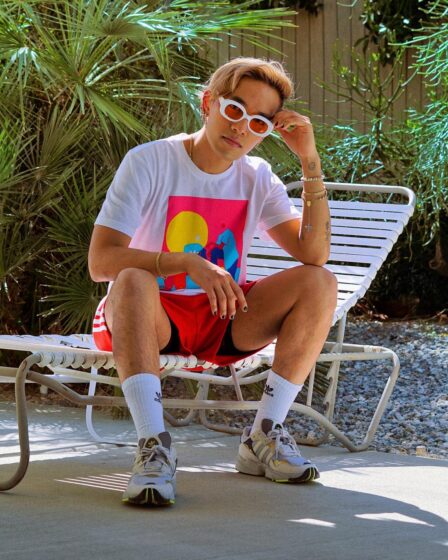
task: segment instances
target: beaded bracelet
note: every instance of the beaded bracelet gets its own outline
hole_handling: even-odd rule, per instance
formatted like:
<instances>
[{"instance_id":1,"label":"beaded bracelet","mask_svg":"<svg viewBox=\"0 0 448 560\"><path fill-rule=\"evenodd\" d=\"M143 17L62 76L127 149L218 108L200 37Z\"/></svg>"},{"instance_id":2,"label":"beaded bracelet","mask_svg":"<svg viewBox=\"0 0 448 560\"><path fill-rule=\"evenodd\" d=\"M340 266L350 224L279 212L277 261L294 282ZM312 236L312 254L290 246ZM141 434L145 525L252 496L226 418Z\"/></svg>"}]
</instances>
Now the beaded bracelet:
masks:
<instances>
[{"instance_id":1,"label":"beaded bracelet","mask_svg":"<svg viewBox=\"0 0 448 560\"><path fill-rule=\"evenodd\" d=\"M300 179L300 181L305 182L313 182L322 181L326 178L325 177L322 173L319 177L315 176L316 177L308 177L302 176Z\"/></svg>"},{"instance_id":2,"label":"beaded bracelet","mask_svg":"<svg viewBox=\"0 0 448 560\"><path fill-rule=\"evenodd\" d=\"M155 263L155 265L157 276L162 277L160 278L165 279L168 277L164 275L163 275L160 269L160 265L159 263L162 252L159 252L157 255Z\"/></svg>"}]
</instances>

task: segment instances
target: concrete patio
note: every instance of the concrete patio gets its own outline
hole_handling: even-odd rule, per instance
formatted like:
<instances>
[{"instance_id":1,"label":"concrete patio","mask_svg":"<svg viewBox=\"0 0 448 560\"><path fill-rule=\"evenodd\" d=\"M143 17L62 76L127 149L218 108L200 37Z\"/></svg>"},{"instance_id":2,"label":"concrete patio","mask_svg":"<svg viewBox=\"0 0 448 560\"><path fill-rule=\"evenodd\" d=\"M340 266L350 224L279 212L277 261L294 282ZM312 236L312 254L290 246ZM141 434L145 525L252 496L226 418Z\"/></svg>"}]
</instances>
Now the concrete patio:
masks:
<instances>
[{"instance_id":1,"label":"concrete patio","mask_svg":"<svg viewBox=\"0 0 448 560\"><path fill-rule=\"evenodd\" d=\"M273 483L263 478L244 476L233 470L239 437L208 431L198 426L171 429L179 456L177 501L174 507L148 510L122 505L121 497L133 460L134 448L92 442L86 429L82 409L54 406L30 406L31 462L26 478L14 489L0 495L0 559L96 558L121 559L205 560L238 559L251 560L304 558L342 560L427 560L445 560L448 556L448 461L372 452L352 454L338 447L304 448L304 454L314 459L322 471L319 483L293 486ZM4 480L17 460L18 447L16 438L14 404L0 403L0 475ZM135 441L130 421L112 421L110 416L96 414L98 431L112 437L118 434L127 441Z\"/></svg>"}]
</instances>

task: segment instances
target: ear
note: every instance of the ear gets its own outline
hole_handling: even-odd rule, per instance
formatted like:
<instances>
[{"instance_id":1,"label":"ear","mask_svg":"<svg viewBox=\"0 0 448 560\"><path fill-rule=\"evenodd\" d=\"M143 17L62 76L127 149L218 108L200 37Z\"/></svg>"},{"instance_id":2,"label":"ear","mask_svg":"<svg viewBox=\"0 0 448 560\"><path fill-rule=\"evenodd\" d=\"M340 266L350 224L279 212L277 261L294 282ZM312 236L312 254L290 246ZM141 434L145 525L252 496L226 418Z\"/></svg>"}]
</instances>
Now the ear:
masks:
<instances>
[{"instance_id":1,"label":"ear","mask_svg":"<svg viewBox=\"0 0 448 560\"><path fill-rule=\"evenodd\" d=\"M203 115L208 115L210 110L210 106L213 100L213 98L210 90L205 90L203 94L201 105L201 111Z\"/></svg>"}]
</instances>

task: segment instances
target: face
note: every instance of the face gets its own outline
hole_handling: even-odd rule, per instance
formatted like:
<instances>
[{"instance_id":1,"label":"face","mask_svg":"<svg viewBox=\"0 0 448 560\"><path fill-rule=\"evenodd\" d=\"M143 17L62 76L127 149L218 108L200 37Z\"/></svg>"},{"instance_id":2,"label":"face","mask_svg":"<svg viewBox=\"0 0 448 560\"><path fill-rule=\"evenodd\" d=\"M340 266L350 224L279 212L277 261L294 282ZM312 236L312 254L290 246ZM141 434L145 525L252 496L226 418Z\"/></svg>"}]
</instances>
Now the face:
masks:
<instances>
[{"instance_id":1,"label":"face","mask_svg":"<svg viewBox=\"0 0 448 560\"><path fill-rule=\"evenodd\" d=\"M215 153L228 161L236 160L248 153L264 139L253 133L249 127L248 119L243 119L238 122L232 122L226 119L220 112L220 103L218 98L212 98L209 91L205 91L203 102L203 110L208 117L205 128L208 141ZM233 99L245 108L247 115L259 115L271 120L281 107L281 98L277 91L266 83L250 78L244 77L233 93L225 96L225 99Z\"/></svg>"}]
</instances>

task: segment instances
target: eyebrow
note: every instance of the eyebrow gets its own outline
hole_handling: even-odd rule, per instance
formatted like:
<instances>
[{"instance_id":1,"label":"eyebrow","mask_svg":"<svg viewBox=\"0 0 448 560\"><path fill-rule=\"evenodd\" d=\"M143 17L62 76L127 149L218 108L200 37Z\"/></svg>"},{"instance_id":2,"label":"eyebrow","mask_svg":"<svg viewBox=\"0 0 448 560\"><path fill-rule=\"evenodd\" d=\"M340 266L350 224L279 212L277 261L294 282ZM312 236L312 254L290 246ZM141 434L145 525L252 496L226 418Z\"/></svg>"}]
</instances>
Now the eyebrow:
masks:
<instances>
[{"instance_id":1,"label":"eyebrow","mask_svg":"<svg viewBox=\"0 0 448 560\"><path fill-rule=\"evenodd\" d=\"M247 107L247 106L244 100L241 98L237 96L232 96L231 99L240 103ZM272 120L272 119L275 115L276 114L270 115L268 115L262 112L258 112L257 114L258 114L268 119L268 120Z\"/></svg>"}]
</instances>

